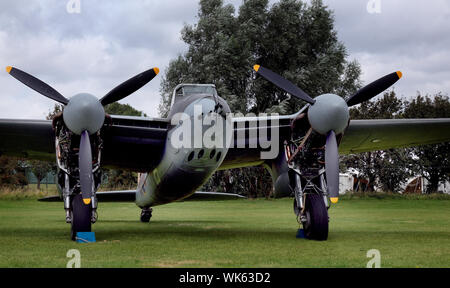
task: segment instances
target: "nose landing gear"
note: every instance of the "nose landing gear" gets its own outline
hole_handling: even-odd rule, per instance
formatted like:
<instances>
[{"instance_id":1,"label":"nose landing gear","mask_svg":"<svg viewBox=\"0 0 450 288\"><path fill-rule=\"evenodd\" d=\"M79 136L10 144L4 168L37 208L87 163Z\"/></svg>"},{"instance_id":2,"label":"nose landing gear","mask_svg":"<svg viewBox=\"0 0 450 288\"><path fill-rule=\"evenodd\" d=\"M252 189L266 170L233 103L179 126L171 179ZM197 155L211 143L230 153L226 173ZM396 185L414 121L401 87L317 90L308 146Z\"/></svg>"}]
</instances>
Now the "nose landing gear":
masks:
<instances>
[{"instance_id":1,"label":"nose landing gear","mask_svg":"<svg viewBox=\"0 0 450 288\"><path fill-rule=\"evenodd\" d=\"M325 176L323 143L321 143L321 139L307 132L300 145L296 145L295 141L292 141L285 146L286 150L286 155L291 157L288 160L290 183L295 195L294 204L294 211L297 217L298 222L303 226L306 238L320 241L327 240L328 236L329 222L328 211L329 205L327 197L328 196ZM297 151L292 157L290 151Z\"/></svg>"},{"instance_id":2,"label":"nose landing gear","mask_svg":"<svg viewBox=\"0 0 450 288\"><path fill-rule=\"evenodd\" d=\"M152 216L152 208L150 207L146 207L142 209L140 217L140 221L144 223L148 223L150 220Z\"/></svg>"}]
</instances>

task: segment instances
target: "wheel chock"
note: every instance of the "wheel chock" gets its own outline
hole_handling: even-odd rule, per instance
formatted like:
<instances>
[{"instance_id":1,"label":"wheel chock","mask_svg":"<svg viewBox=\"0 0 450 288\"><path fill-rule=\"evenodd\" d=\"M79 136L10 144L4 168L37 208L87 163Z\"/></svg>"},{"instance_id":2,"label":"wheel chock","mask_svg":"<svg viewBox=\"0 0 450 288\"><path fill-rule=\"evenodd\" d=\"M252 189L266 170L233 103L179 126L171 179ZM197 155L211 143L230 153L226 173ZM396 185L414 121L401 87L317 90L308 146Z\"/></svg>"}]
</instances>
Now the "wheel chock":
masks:
<instances>
[{"instance_id":1,"label":"wheel chock","mask_svg":"<svg viewBox=\"0 0 450 288\"><path fill-rule=\"evenodd\" d=\"M296 238L306 239L306 236L303 229L298 229L296 236Z\"/></svg>"},{"instance_id":2,"label":"wheel chock","mask_svg":"<svg viewBox=\"0 0 450 288\"><path fill-rule=\"evenodd\" d=\"M95 233L96 232L77 232L76 238L76 242L81 243L91 243L96 242Z\"/></svg>"}]
</instances>

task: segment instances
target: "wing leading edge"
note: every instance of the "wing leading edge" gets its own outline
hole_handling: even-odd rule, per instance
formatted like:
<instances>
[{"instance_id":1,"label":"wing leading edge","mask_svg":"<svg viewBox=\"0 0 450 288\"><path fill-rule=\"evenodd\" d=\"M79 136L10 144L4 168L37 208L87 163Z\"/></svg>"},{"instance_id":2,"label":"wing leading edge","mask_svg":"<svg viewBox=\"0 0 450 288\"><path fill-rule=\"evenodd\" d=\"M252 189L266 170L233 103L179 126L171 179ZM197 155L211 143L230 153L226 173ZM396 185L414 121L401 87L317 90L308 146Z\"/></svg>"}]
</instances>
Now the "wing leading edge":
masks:
<instances>
[{"instance_id":1,"label":"wing leading edge","mask_svg":"<svg viewBox=\"0 0 450 288\"><path fill-rule=\"evenodd\" d=\"M106 167L128 169L136 171L149 171L155 167L159 162L162 156L168 129L169 122L167 119L136 117L116 116L111 116L111 123L106 126L104 130L102 157L102 166ZM46 120L34 120L0 119L0 155L12 156L49 161L55 161L55 146L54 141L55 137L52 125L52 121Z\"/></svg>"},{"instance_id":2,"label":"wing leading edge","mask_svg":"<svg viewBox=\"0 0 450 288\"><path fill-rule=\"evenodd\" d=\"M350 124L345 132L339 147L339 154L348 154L408 147L447 142L450 142L450 118L442 118L440 119L393 119L371 120L351 120ZM221 170L251 166L255 166L270 162L270 160L262 160L260 157L261 148L234 148L229 150L227 156L219 169ZM288 138L290 134L289 125L287 121L288 117L284 116L280 118L280 142ZM247 142L256 141L249 136L248 131L246 131ZM297 115L292 115L288 118L291 120ZM235 134L237 129L235 125Z\"/></svg>"},{"instance_id":3,"label":"wing leading edge","mask_svg":"<svg viewBox=\"0 0 450 288\"><path fill-rule=\"evenodd\" d=\"M342 154L358 153L379 150L385 150L395 148L400 148L441 143L450 141L450 118L442 119L398 119L376 120L352 120L344 135L338 151Z\"/></svg>"},{"instance_id":4,"label":"wing leading edge","mask_svg":"<svg viewBox=\"0 0 450 288\"><path fill-rule=\"evenodd\" d=\"M339 147L339 153L347 154L439 143L450 141L450 118L441 119L410 119L352 120L344 135ZM102 161L106 167L120 167L138 171L148 171L158 163L163 153L169 123L168 119L154 119L139 117L112 116L112 125L106 134ZM45 120L22 120L0 119L0 154L5 155L50 161L55 160L54 135L51 121ZM231 148L220 169L226 169L259 165L265 162L260 157L261 148ZM289 117L281 116L279 123L281 141L289 136L289 122L295 115ZM246 131L246 142L252 142L256 139L251 139L249 131ZM239 128L235 124L234 129L236 133ZM249 130L248 126L244 126L243 130Z\"/></svg>"}]
</instances>

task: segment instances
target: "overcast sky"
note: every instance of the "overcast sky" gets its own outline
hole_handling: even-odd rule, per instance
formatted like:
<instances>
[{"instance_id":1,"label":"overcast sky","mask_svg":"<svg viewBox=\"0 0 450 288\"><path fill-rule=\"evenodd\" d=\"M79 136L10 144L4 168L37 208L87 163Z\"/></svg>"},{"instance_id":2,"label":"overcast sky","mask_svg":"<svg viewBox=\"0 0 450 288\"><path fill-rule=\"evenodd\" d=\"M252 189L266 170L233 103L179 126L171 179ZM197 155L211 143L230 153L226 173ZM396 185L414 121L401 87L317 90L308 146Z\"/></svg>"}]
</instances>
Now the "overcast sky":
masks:
<instances>
[{"instance_id":1,"label":"overcast sky","mask_svg":"<svg viewBox=\"0 0 450 288\"><path fill-rule=\"evenodd\" d=\"M70 97L79 92L89 92L100 98L117 85L138 73L156 66L160 68L161 74L143 88L120 102L128 103L151 116L157 117L157 108L160 98L159 94L160 80L170 60L185 51L186 47L180 38L180 31L185 23L195 24L198 6L198 0L163 0L105 1L81 0L81 13L68 13L66 7L68 0L6 0L0 2L0 67L0 98L0 118L30 118L43 119L55 103L24 86L7 74L4 68L9 65L17 67L47 82L65 96ZM450 91L450 1L444 0L425 1L421 0L379 0L380 6L367 9L368 0L324 0L334 12L338 36L348 49L350 59L356 59L362 66L362 79L366 84L398 69L404 73L403 79L396 84L395 89L399 96L408 97L416 95L416 91L431 94L441 91L448 95ZM224 0L238 7L243 0Z\"/></svg>"}]
</instances>

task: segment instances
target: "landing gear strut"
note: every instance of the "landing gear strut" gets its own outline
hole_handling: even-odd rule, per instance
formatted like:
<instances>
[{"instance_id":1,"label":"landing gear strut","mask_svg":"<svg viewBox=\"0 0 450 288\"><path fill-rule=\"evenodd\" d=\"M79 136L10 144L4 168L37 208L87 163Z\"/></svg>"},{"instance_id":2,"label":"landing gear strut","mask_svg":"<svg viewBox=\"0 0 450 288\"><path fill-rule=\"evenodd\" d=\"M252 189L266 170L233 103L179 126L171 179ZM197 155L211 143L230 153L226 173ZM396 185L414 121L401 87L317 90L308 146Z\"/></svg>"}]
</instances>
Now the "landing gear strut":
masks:
<instances>
[{"instance_id":1,"label":"landing gear strut","mask_svg":"<svg viewBox=\"0 0 450 288\"><path fill-rule=\"evenodd\" d=\"M307 134L300 138L301 143L298 145L295 140L285 144L286 154L288 162L290 183L294 191L294 211L297 217L298 222L303 226L306 238L320 241L327 240L329 226L328 209L329 205L327 197L327 185L325 177L324 158L324 153L323 144L320 138L318 137L310 130ZM296 151L292 155L290 151Z\"/></svg>"},{"instance_id":2,"label":"landing gear strut","mask_svg":"<svg viewBox=\"0 0 450 288\"><path fill-rule=\"evenodd\" d=\"M152 216L152 209L151 207L147 207L142 209L140 217L140 221L144 223L148 223L150 220Z\"/></svg>"},{"instance_id":3,"label":"landing gear strut","mask_svg":"<svg viewBox=\"0 0 450 288\"><path fill-rule=\"evenodd\" d=\"M61 115L54 118L53 123L57 137L55 138L56 158L58 169L58 189L63 197L66 223L70 223L71 227L71 239L75 241L77 232L91 232L91 225L97 221L97 203L96 192L101 182L102 175L100 169L100 163L102 144L102 139L99 132L90 136L93 140L88 142L91 146L92 156L92 180L91 195L90 199L85 199L84 203L81 189L79 160L80 154L80 137L71 132L65 125L62 119Z\"/></svg>"}]
</instances>

